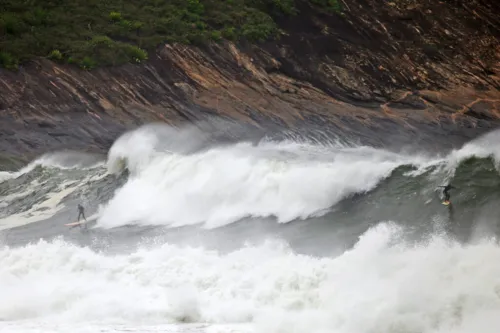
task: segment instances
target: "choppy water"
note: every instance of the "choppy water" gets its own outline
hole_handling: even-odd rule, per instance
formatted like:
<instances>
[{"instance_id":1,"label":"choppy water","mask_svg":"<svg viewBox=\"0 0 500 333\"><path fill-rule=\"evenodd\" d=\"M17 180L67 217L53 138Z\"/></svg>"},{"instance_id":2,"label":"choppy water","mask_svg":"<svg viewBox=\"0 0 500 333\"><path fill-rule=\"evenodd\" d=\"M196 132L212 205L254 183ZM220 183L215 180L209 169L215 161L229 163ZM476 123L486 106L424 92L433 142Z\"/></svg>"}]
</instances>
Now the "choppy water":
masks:
<instances>
[{"instance_id":1,"label":"choppy water","mask_svg":"<svg viewBox=\"0 0 500 333\"><path fill-rule=\"evenodd\" d=\"M494 132L440 155L414 149L395 152L336 140L316 142L293 139L285 140L237 141L218 145L193 128L177 130L159 125L142 127L117 139L106 159L74 152L48 153L17 172L0 172L0 332L146 332L391 333L498 332L500 328L500 298L499 193L500 132ZM76 219L76 203L82 203L91 222L87 228L68 228L63 225ZM450 182L459 189L452 191L452 207L442 206L437 186Z\"/></svg>"}]
</instances>

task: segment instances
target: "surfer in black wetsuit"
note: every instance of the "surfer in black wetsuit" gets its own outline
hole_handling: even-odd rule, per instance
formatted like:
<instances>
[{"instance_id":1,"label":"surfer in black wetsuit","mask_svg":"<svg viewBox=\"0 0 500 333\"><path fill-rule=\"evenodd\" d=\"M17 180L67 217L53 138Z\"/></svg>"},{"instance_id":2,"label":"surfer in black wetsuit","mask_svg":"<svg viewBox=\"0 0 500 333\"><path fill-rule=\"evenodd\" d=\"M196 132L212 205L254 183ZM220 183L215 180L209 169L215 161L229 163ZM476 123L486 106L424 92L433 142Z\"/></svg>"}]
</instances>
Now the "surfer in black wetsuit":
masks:
<instances>
[{"instance_id":1,"label":"surfer in black wetsuit","mask_svg":"<svg viewBox=\"0 0 500 333\"><path fill-rule=\"evenodd\" d=\"M83 217L84 220L87 221L85 217L84 211L84 207L80 204L78 204L78 213L79 211L77 220L78 222L80 221L80 217ZM81 228L81 223L80 226Z\"/></svg>"},{"instance_id":2,"label":"surfer in black wetsuit","mask_svg":"<svg viewBox=\"0 0 500 333\"><path fill-rule=\"evenodd\" d=\"M444 200L445 202L449 202L450 198L449 190L452 189L457 189L449 184L448 184L444 186L437 186L443 188L443 192Z\"/></svg>"}]
</instances>

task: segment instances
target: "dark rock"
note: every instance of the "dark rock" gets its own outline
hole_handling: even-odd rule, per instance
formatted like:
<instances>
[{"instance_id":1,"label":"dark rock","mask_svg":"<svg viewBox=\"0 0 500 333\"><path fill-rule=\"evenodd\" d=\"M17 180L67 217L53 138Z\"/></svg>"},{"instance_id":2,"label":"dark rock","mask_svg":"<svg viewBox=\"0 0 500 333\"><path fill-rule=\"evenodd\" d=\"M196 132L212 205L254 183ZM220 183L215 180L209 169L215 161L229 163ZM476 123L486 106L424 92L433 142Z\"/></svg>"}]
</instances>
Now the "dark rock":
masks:
<instances>
[{"instance_id":1,"label":"dark rock","mask_svg":"<svg viewBox=\"0 0 500 333\"><path fill-rule=\"evenodd\" d=\"M159 121L175 124L200 121L216 115L224 119L231 119L263 131L275 131L282 129L309 134L319 130L336 135L351 137L374 145L393 144L392 140L411 143L440 142L454 145L499 125L499 55L499 28L491 22L498 22L500 3L492 0L465 2L422 0L417 3L396 1L389 3L372 0L345 0L344 15L329 14L312 7L305 1L298 1L299 16L277 18L284 35L279 40L258 45L222 43L200 48L182 45L166 45L145 64L105 68L87 72L68 65L57 65L43 59L25 66L17 73L0 70L0 154L24 160L48 151L68 148L92 151L105 152L120 134L141 124Z\"/></svg>"}]
</instances>

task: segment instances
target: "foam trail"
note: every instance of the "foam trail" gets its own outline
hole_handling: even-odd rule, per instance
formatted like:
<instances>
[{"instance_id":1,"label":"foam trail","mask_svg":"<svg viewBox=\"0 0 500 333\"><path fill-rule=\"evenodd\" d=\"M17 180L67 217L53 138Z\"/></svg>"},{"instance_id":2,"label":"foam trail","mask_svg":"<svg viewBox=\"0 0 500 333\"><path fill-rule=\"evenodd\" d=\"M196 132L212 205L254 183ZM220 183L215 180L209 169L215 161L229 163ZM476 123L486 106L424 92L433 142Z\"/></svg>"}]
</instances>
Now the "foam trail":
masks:
<instances>
[{"instance_id":1,"label":"foam trail","mask_svg":"<svg viewBox=\"0 0 500 333\"><path fill-rule=\"evenodd\" d=\"M181 248L169 245L141 249L131 254L108 256L70 245L61 241L41 242L20 248L0 250L0 284L2 291L0 302L0 317L5 321L44 322L54 324L104 323L110 325L149 325L186 322L200 322L212 324L249 323L254 325L254 332L265 333L293 332L386 333L411 332L434 333L479 332L494 333L500 326L500 265L491 264L500 261L500 246L493 240L482 240L473 245L463 245L438 237L419 244L406 243L402 237L405 231L390 223L383 223L365 233L353 249L336 258L316 258L295 254L285 244L272 242L257 246L249 246L226 255L195 248Z\"/></svg>"}]
</instances>

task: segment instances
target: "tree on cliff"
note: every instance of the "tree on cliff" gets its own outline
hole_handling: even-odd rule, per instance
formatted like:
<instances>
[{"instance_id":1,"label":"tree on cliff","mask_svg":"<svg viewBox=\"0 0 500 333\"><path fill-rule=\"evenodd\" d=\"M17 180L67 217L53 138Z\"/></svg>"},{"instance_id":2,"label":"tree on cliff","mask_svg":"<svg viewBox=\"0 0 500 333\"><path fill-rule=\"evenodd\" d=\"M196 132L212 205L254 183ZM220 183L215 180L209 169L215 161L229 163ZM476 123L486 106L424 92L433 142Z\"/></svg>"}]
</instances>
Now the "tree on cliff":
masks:
<instances>
[{"instance_id":1,"label":"tree on cliff","mask_svg":"<svg viewBox=\"0 0 500 333\"><path fill-rule=\"evenodd\" d=\"M3 0L0 15L0 66L11 69L17 69L18 65L37 57L47 57L54 60L78 65L85 69L121 64L129 62L141 62L147 59L148 53L164 42L177 42L189 44L197 44L224 39L235 40L245 39L252 42L265 40L275 37L280 33L275 20L284 15L296 15L298 11L296 6L299 1L333 12L341 11L338 0L168 0L25 0Z\"/></svg>"}]
</instances>

